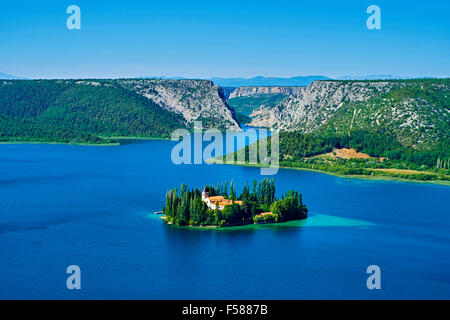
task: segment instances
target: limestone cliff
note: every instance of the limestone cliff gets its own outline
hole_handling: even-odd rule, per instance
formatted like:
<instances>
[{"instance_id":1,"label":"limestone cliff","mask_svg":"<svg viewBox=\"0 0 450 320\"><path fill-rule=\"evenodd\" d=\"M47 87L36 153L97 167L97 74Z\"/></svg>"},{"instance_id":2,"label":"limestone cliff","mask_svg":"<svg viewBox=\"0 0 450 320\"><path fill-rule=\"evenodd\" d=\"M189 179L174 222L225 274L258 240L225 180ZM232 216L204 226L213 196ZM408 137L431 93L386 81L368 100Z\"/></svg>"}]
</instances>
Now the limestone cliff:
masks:
<instances>
[{"instance_id":1,"label":"limestone cliff","mask_svg":"<svg viewBox=\"0 0 450 320\"><path fill-rule=\"evenodd\" d=\"M299 131L304 133L323 132L346 134L356 130L374 131L381 130L395 135L399 141L406 145L415 146L421 144L431 144L436 141L449 138L450 132L450 79L418 79L414 80L367 81L316 81L306 88L301 94L289 97L274 107L262 107L254 111L251 115L252 119L251 126L264 127L284 131Z\"/></svg>"},{"instance_id":2,"label":"limestone cliff","mask_svg":"<svg viewBox=\"0 0 450 320\"><path fill-rule=\"evenodd\" d=\"M236 131L240 131L241 129L235 118L233 109L229 107L224 96L222 88L214 85L212 81L204 80L182 80L160 79L127 79L118 81L122 86L139 94L155 102L163 108L167 110L181 115L190 126L197 120L203 122L203 128L208 129L213 128L222 130L227 129Z\"/></svg>"},{"instance_id":3,"label":"limestone cliff","mask_svg":"<svg viewBox=\"0 0 450 320\"><path fill-rule=\"evenodd\" d=\"M305 87L292 87L270 86L254 86L252 87L241 87L237 88L229 95L229 99L240 97L257 95L264 94L277 94L290 95L299 94L304 91Z\"/></svg>"},{"instance_id":4,"label":"limestone cliff","mask_svg":"<svg viewBox=\"0 0 450 320\"><path fill-rule=\"evenodd\" d=\"M343 106L345 102L362 101L367 100L383 92L387 92L395 85L391 82L385 81L368 82L362 81L315 81L298 95L292 96L284 100L278 105L272 108L261 108L257 110L251 115L253 118L251 125L269 127L273 129L290 130L301 130L305 132L310 132L317 128L322 124L338 109Z\"/></svg>"}]
</instances>

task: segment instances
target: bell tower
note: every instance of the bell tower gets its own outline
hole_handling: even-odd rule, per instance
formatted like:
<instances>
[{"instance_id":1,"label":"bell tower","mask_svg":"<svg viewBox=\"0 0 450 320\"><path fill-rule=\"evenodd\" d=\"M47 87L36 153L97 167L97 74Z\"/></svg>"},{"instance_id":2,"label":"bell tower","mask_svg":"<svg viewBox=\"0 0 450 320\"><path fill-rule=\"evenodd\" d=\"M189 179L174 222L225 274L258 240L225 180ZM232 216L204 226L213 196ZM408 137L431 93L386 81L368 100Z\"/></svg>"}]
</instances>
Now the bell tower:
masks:
<instances>
[{"instance_id":1,"label":"bell tower","mask_svg":"<svg viewBox=\"0 0 450 320\"><path fill-rule=\"evenodd\" d=\"M202 192L202 199L203 201L207 198L209 197L209 192L207 190L206 186L205 186Z\"/></svg>"}]
</instances>

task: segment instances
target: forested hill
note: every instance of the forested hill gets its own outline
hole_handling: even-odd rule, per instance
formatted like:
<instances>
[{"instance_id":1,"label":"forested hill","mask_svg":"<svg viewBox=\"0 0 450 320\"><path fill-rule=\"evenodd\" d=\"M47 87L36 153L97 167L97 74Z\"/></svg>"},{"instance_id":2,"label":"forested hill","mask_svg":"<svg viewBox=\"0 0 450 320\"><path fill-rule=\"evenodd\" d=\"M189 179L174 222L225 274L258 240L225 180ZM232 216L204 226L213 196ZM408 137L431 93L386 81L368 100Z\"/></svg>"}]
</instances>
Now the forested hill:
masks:
<instances>
[{"instance_id":1,"label":"forested hill","mask_svg":"<svg viewBox=\"0 0 450 320\"><path fill-rule=\"evenodd\" d=\"M356 131L389 132L401 145L418 149L422 148L427 149L438 144L448 143L450 139L450 79L424 79L421 80L393 81L394 85L389 91L364 101L355 101L346 103L334 113L318 131L331 134L348 135Z\"/></svg>"},{"instance_id":2,"label":"forested hill","mask_svg":"<svg viewBox=\"0 0 450 320\"><path fill-rule=\"evenodd\" d=\"M229 122L218 123L226 127L240 128L234 120L234 115L220 95L220 90L209 81L167 80L117 80L4 80L0 81L0 141L33 141L75 143L105 143L104 137L126 136L131 137L169 137L174 130L180 128L191 128L193 121L199 118L205 122L205 126L217 124L213 121L208 121L209 113L203 109L211 108L211 100L215 105L215 116L220 116L220 106L224 113L228 112L223 118ZM197 118L191 116L195 109ZM195 96L198 91L203 94Z\"/></svg>"},{"instance_id":3,"label":"forested hill","mask_svg":"<svg viewBox=\"0 0 450 320\"><path fill-rule=\"evenodd\" d=\"M276 106L260 108L255 114L251 125L275 128L280 132L280 162L281 166L308 168L345 174L384 175L410 179L450 181L450 79L417 79L415 80L381 81L321 81L315 82L299 95L286 98Z\"/></svg>"},{"instance_id":4,"label":"forested hill","mask_svg":"<svg viewBox=\"0 0 450 320\"><path fill-rule=\"evenodd\" d=\"M261 109L255 112L252 125L259 126L266 126L284 131L292 132L297 131L306 134L350 135L354 132L362 131L369 132L389 132L400 144L410 147L425 147L449 140L450 124L450 79L418 79L416 80L381 81L318 81L313 83L299 96L290 97L274 107Z\"/></svg>"}]
</instances>

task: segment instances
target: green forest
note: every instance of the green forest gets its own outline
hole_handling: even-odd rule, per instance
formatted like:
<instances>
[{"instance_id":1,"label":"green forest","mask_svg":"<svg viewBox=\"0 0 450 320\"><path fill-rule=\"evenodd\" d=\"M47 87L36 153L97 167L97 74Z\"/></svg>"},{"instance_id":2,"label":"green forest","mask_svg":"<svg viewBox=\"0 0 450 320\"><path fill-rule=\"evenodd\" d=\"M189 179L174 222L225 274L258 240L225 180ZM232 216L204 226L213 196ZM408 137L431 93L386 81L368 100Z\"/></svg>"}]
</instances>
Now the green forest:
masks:
<instances>
[{"instance_id":1,"label":"green forest","mask_svg":"<svg viewBox=\"0 0 450 320\"><path fill-rule=\"evenodd\" d=\"M450 97L448 89L450 79L417 79L413 80L391 81L395 85L392 90L379 95L365 101L346 102L323 123L316 126L312 132L300 127L295 131L283 131L279 133L280 166L286 167L311 169L346 175L385 176L413 180L434 181L450 181ZM326 154L342 148L349 148L368 155L370 159L347 159L325 156ZM269 151L271 141L269 137Z\"/></svg>"},{"instance_id":2,"label":"green forest","mask_svg":"<svg viewBox=\"0 0 450 320\"><path fill-rule=\"evenodd\" d=\"M123 136L168 138L175 128L186 127L181 116L168 112L150 100L120 86L113 80L80 81L72 80L45 80L33 81L22 80L18 81L0 81L0 141L37 141L48 142L101 144L114 142L103 137L116 137Z\"/></svg>"},{"instance_id":3,"label":"green forest","mask_svg":"<svg viewBox=\"0 0 450 320\"><path fill-rule=\"evenodd\" d=\"M275 195L275 185L274 180L265 179L259 182L253 181L251 188L247 183L244 187L242 193L238 195L235 189L235 185L232 180L230 183L220 183L215 186L210 185L205 187L210 196L221 196L232 201L232 204L225 206L223 210L216 209L214 210L210 209L202 199L202 191L198 189L188 189L186 185L168 191L166 195L166 202L163 208L164 219L168 224L172 224L180 226L211 226L222 227L255 223L275 223L293 220L306 219L308 210L302 201L302 195L297 191L289 191L281 196L278 200ZM242 201L242 206L234 202L237 200ZM269 213L264 216L260 213Z\"/></svg>"},{"instance_id":4,"label":"green forest","mask_svg":"<svg viewBox=\"0 0 450 320\"><path fill-rule=\"evenodd\" d=\"M427 181L431 180L450 181L450 145L448 141L439 141L430 148L420 148L402 145L391 131L353 131L350 135L324 134L305 134L297 132L280 132L279 137L280 167L312 169L346 175L388 176L396 178ZM324 157L323 155L339 148L350 148L369 155L371 159L343 159ZM418 172L409 173L382 171L377 169L390 169L413 170ZM268 151L271 151L271 137L268 141ZM246 146L246 159L248 160L249 147ZM378 160L383 157L383 161ZM237 159L237 153L234 158Z\"/></svg>"},{"instance_id":5,"label":"green forest","mask_svg":"<svg viewBox=\"0 0 450 320\"><path fill-rule=\"evenodd\" d=\"M240 113L236 113L235 115L236 121L240 124L244 124L244 125L249 123L251 122L251 118L245 115Z\"/></svg>"},{"instance_id":6,"label":"green forest","mask_svg":"<svg viewBox=\"0 0 450 320\"><path fill-rule=\"evenodd\" d=\"M431 149L416 149L412 147L406 147L401 145L387 133L370 133L361 131L353 133L349 136L312 136L295 133L283 133L280 142L280 154L282 158L280 165L286 167L308 168L341 174L364 175L385 175L397 178L420 180L435 180L450 181L450 153L448 144L438 144ZM335 148L351 148L366 154L374 158L368 159L331 159L317 155L331 152ZM418 173L408 173L370 170L372 169L390 169L413 170ZM383 158L382 162L376 158Z\"/></svg>"},{"instance_id":7,"label":"green forest","mask_svg":"<svg viewBox=\"0 0 450 320\"><path fill-rule=\"evenodd\" d=\"M287 96L282 94L260 94L256 95L239 97L232 98L228 100L229 105L238 113L243 115L248 116L256 109L263 105L269 106L275 106L281 102Z\"/></svg>"},{"instance_id":8,"label":"green forest","mask_svg":"<svg viewBox=\"0 0 450 320\"><path fill-rule=\"evenodd\" d=\"M381 130L388 133L403 145L424 148L432 147L437 143L448 143L450 139L450 97L449 93L450 79L417 79L415 80L393 81L394 88L388 92L383 93L365 101L348 102L332 114L330 118L314 132L314 133L332 135L349 135L356 131L364 131L376 134Z\"/></svg>"}]
</instances>

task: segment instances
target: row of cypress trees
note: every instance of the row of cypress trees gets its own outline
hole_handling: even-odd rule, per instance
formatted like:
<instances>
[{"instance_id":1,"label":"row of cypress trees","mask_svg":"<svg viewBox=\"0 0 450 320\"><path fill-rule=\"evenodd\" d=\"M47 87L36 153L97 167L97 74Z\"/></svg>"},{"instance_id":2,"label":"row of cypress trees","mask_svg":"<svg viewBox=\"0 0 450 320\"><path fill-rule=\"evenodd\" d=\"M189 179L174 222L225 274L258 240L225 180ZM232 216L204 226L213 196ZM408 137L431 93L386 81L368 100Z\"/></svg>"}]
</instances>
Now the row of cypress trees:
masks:
<instances>
[{"instance_id":1,"label":"row of cypress trees","mask_svg":"<svg viewBox=\"0 0 450 320\"><path fill-rule=\"evenodd\" d=\"M273 179L266 179L258 182L253 180L252 188L247 184L244 186L243 191L238 197L235 189L235 185L233 181L224 183L220 183L215 186L210 185L205 187L210 196L222 196L233 201L233 204L228 205L222 210L210 210L202 199L202 192L198 189L188 189L186 185L181 185L180 189L177 188L169 190L166 195L166 202L163 208L163 213L167 222L172 224L184 226L186 225L203 226L208 225L221 226L235 224L241 224L252 223L260 213L272 210L274 215L272 222L293 220L306 218L307 208L303 205L301 194L297 191L290 191L283 195L279 200L275 198L275 184ZM242 206L235 203L236 199L242 201Z\"/></svg>"}]
</instances>

